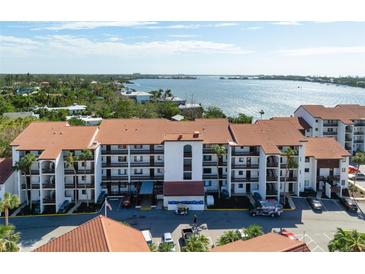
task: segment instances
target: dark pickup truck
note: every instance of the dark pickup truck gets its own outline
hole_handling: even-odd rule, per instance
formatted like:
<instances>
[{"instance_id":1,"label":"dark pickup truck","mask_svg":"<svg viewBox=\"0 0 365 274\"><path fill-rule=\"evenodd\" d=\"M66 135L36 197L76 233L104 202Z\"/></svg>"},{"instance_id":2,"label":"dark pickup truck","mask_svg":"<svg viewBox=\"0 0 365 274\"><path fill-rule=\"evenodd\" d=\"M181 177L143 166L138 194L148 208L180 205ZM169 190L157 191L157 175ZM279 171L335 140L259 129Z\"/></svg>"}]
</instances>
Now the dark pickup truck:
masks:
<instances>
[{"instance_id":1,"label":"dark pickup truck","mask_svg":"<svg viewBox=\"0 0 365 274\"><path fill-rule=\"evenodd\" d=\"M182 238L184 245L186 241L186 240L190 238L194 233L192 228L185 228L187 229L182 229Z\"/></svg>"}]
</instances>

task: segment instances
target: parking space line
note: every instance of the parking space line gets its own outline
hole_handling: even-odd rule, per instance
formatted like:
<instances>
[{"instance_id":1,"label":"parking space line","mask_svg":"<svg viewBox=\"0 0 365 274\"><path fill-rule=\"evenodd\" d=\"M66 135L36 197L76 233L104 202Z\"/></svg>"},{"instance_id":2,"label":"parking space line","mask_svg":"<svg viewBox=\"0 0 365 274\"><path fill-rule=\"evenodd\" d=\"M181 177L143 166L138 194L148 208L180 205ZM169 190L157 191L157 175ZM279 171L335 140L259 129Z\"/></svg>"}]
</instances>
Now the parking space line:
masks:
<instances>
[{"instance_id":1,"label":"parking space line","mask_svg":"<svg viewBox=\"0 0 365 274\"><path fill-rule=\"evenodd\" d=\"M327 239L331 240L331 239L326 233L322 233Z\"/></svg>"}]
</instances>

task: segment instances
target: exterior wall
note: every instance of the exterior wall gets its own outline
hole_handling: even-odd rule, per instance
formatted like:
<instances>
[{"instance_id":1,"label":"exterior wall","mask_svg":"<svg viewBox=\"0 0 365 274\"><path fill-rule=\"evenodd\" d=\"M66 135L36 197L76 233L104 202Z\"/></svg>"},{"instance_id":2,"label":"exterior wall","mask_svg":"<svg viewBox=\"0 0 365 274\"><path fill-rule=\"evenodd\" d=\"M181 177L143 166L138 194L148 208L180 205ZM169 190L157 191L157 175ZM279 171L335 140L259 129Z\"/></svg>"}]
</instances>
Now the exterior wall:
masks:
<instances>
[{"instance_id":1,"label":"exterior wall","mask_svg":"<svg viewBox=\"0 0 365 274\"><path fill-rule=\"evenodd\" d=\"M60 207L65 200L65 193L64 174L64 166L63 153L60 153L55 162L55 174L56 194L56 211L58 211Z\"/></svg>"},{"instance_id":2,"label":"exterior wall","mask_svg":"<svg viewBox=\"0 0 365 274\"><path fill-rule=\"evenodd\" d=\"M95 169L94 176L94 183L95 193L94 202L96 203L99 196L101 192L102 169L101 162L101 146L98 146L94 151L94 171Z\"/></svg>"},{"instance_id":3,"label":"exterior wall","mask_svg":"<svg viewBox=\"0 0 365 274\"><path fill-rule=\"evenodd\" d=\"M18 187L16 183L17 172L13 172L5 182L1 185L0 186L0 200L3 199L3 196L5 192L6 192L17 195L19 194L18 191Z\"/></svg>"},{"instance_id":4,"label":"exterior wall","mask_svg":"<svg viewBox=\"0 0 365 274\"><path fill-rule=\"evenodd\" d=\"M266 156L262 148L260 148L259 165L259 191L258 191L263 198L265 199L266 197Z\"/></svg>"},{"instance_id":5,"label":"exterior wall","mask_svg":"<svg viewBox=\"0 0 365 274\"><path fill-rule=\"evenodd\" d=\"M165 196L163 201L164 203L164 207L168 209L169 210L175 210L177 206L177 204L169 204L169 201L179 202L188 201L199 201L203 203L201 204L183 204L186 205L191 210L204 210L205 208L204 196Z\"/></svg>"},{"instance_id":6,"label":"exterior wall","mask_svg":"<svg viewBox=\"0 0 365 274\"><path fill-rule=\"evenodd\" d=\"M340 121L338 121L337 134L337 140L341 145L341 146L345 147L345 139L346 125Z\"/></svg>"},{"instance_id":7,"label":"exterior wall","mask_svg":"<svg viewBox=\"0 0 365 274\"><path fill-rule=\"evenodd\" d=\"M319 127L319 123L316 122L316 119L319 121L319 119L317 118L315 118L309 113L301 106L295 111L294 116L296 117L300 117L304 119L311 127L313 129L307 134L311 134L310 136L316 137L321 136L320 133L321 132L322 132ZM318 131L315 131L315 128L318 128Z\"/></svg>"},{"instance_id":8,"label":"exterior wall","mask_svg":"<svg viewBox=\"0 0 365 274\"><path fill-rule=\"evenodd\" d=\"M202 154L203 147L202 146L202 142L195 141L193 142L165 142L164 151L165 166L165 170L164 181L183 181L183 157L183 149L185 145L192 145L192 181L202 181L202 163L203 159Z\"/></svg>"},{"instance_id":9,"label":"exterior wall","mask_svg":"<svg viewBox=\"0 0 365 274\"><path fill-rule=\"evenodd\" d=\"M340 183L342 188L348 188L348 171L349 161L349 157L346 157L340 160L340 171L339 169L340 175Z\"/></svg>"}]
</instances>

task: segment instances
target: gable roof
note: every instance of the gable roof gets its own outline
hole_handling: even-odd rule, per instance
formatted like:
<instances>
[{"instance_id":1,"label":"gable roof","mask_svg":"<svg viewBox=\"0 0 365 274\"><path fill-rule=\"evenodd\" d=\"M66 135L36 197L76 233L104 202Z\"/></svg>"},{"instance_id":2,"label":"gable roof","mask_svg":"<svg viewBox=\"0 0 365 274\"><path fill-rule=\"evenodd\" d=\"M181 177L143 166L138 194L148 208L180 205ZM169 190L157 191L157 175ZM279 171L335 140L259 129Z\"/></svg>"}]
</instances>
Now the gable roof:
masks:
<instances>
[{"instance_id":1,"label":"gable roof","mask_svg":"<svg viewBox=\"0 0 365 274\"><path fill-rule=\"evenodd\" d=\"M11 175L13 173L12 164L12 159L8 158L0 158L0 185L4 184Z\"/></svg>"},{"instance_id":2,"label":"gable roof","mask_svg":"<svg viewBox=\"0 0 365 274\"><path fill-rule=\"evenodd\" d=\"M365 107L357 104L341 104L334 107L328 107L321 105L301 105L304 109L314 117L323 119L328 120L338 120L346 124L352 124L352 120L365 119Z\"/></svg>"},{"instance_id":3,"label":"gable roof","mask_svg":"<svg viewBox=\"0 0 365 274\"><path fill-rule=\"evenodd\" d=\"M304 141L304 137L290 121L282 119L276 119L272 120L260 120L253 124L231 124L230 126L232 133L235 138L237 145L248 146L261 146L266 154L280 154L281 152L278 148L278 146L298 146Z\"/></svg>"},{"instance_id":4,"label":"gable roof","mask_svg":"<svg viewBox=\"0 0 365 274\"><path fill-rule=\"evenodd\" d=\"M189 136L195 132L199 132L199 135L204 137L203 139L203 143L214 144L224 144L230 142L232 138L228 130L229 124L227 119L197 119L194 121L172 121L164 119L104 119L101 124L97 139L100 143L109 145L118 144L161 144L166 140L166 136L176 136L180 135Z\"/></svg>"},{"instance_id":5,"label":"gable roof","mask_svg":"<svg viewBox=\"0 0 365 274\"><path fill-rule=\"evenodd\" d=\"M212 248L211 252L309 252L310 250L304 242L294 239L288 237L277 233L272 232L247 240L239 240L225 245L219 246Z\"/></svg>"},{"instance_id":6,"label":"gable roof","mask_svg":"<svg viewBox=\"0 0 365 274\"><path fill-rule=\"evenodd\" d=\"M17 146L17 150L44 150L39 157L39 159L56 159L62 150L70 150L93 149L93 142L97 132L98 128L93 126L71 126L66 122L32 122L23 132L19 134L11 144L11 146Z\"/></svg>"},{"instance_id":7,"label":"gable roof","mask_svg":"<svg viewBox=\"0 0 365 274\"><path fill-rule=\"evenodd\" d=\"M106 217L99 215L65 234L50 241L46 244L35 249L34 252L150 252L149 248L141 232L136 229Z\"/></svg>"},{"instance_id":8,"label":"gable roof","mask_svg":"<svg viewBox=\"0 0 365 274\"><path fill-rule=\"evenodd\" d=\"M328 137L320 138L316 137L312 137L310 138L306 138L307 141L305 146L305 156L308 157L313 157L317 159L317 160L322 159L340 159L344 157L350 156L352 155L339 144L334 138Z\"/></svg>"},{"instance_id":9,"label":"gable roof","mask_svg":"<svg viewBox=\"0 0 365 274\"><path fill-rule=\"evenodd\" d=\"M291 117L273 117L269 120L282 120L290 122L297 130L303 130L310 129L311 127L303 118L299 117L289 116Z\"/></svg>"}]
</instances>

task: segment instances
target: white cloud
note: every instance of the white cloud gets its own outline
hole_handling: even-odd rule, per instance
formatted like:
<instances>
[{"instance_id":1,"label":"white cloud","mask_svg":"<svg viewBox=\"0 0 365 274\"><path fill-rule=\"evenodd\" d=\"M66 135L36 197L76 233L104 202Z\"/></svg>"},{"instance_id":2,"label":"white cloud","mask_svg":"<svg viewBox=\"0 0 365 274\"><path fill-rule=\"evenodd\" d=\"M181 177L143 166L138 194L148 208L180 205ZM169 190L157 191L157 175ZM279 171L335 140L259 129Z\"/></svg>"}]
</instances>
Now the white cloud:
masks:
<instances>
[{"instance_id":1,"label":"white cloud","mask_svg":"<svg viewBox=\"0 0 365 274\"><path fill-rule=\"evenodd\" d=\"M173 35L169 35L169 37L176 38L189 38L196 37L199 35L189 34L171 34Z\"/></svg>"},{"instance_id":2,"label":"white cloud","mask_svg":"<svg viewBox=\"0 0 365 274\"><path fill-rule=\"evenodd\" d=\"M280 21L282 22L278 21L280 22L274 22L271 24L276 25L283 25L288 26L301 25L301 23L294 21Z\"/></svg>"},{"instance_id":3,"label":"white cloud","mask_svg":"<svg viewBox=\"0 0 365 274\"><path fill-rule=\"evenodd\" d=\"M182 24L166 25L162 25L146 26L146 28L151 29L190 29L209 28L214 28L227 27L234 26L238 25L238 23L232 22L218 22L220 23L206 24Z\"/></svg>"},{"instance_id":4,"label":"white cloud","mask_svg":"<svg viewBox=\"0 0 365 274\"><path fill-rule=\"evenodd\" d=\"M291 49L281 50L277 51L278 53L289 56L304 56L317 55L338 54L348 54L361 53L365 53L365 46L350 46L348 47L317 47L303 48Z\"/></svg>"},{"instance_id":5,"label":"white cloud","mask_svg":"<svg viewBox=\"0 0 365 274\"><path fill-rule=\"evenodd\" d=\"M13 37L13 42L10 48L3 44L0 50L0 56L11 52L11 48L19 48L28 49L23 47L24 43L32 45L32 50L27 51L29 55L36 55L37 53L44 56L50 55L67 56L104 56L123 57L144 55L148 56L153 55L162 55L182 53L193 53L236 54L248 54L254 52L250 50L245 50L235 44L212 42L213 41L190 40L155 41L132 43L124 43L119 40L111 41L93 41L87 38L68 35L52 35L50 36L40 37L34 40ZM10 38L0 37L0 41Z\"/></svg>"},{"instance_id":6,"label":"white cloud","mask_svg":"<svg viewBox=\"0 0 365 274\"><path fill-rule=\"evenodd\" d=\"M106 21L102 22L98 21L87 21L83 22L63 22L48 26L36 28L31 29L34 30L56 30L54 31L63 30L74 30L89 29L93 29L103 27L133 27L140 26L153 25L157 23L155 22L130 22L126 21L118 22Z\"/></svg>"}]
</instances>

